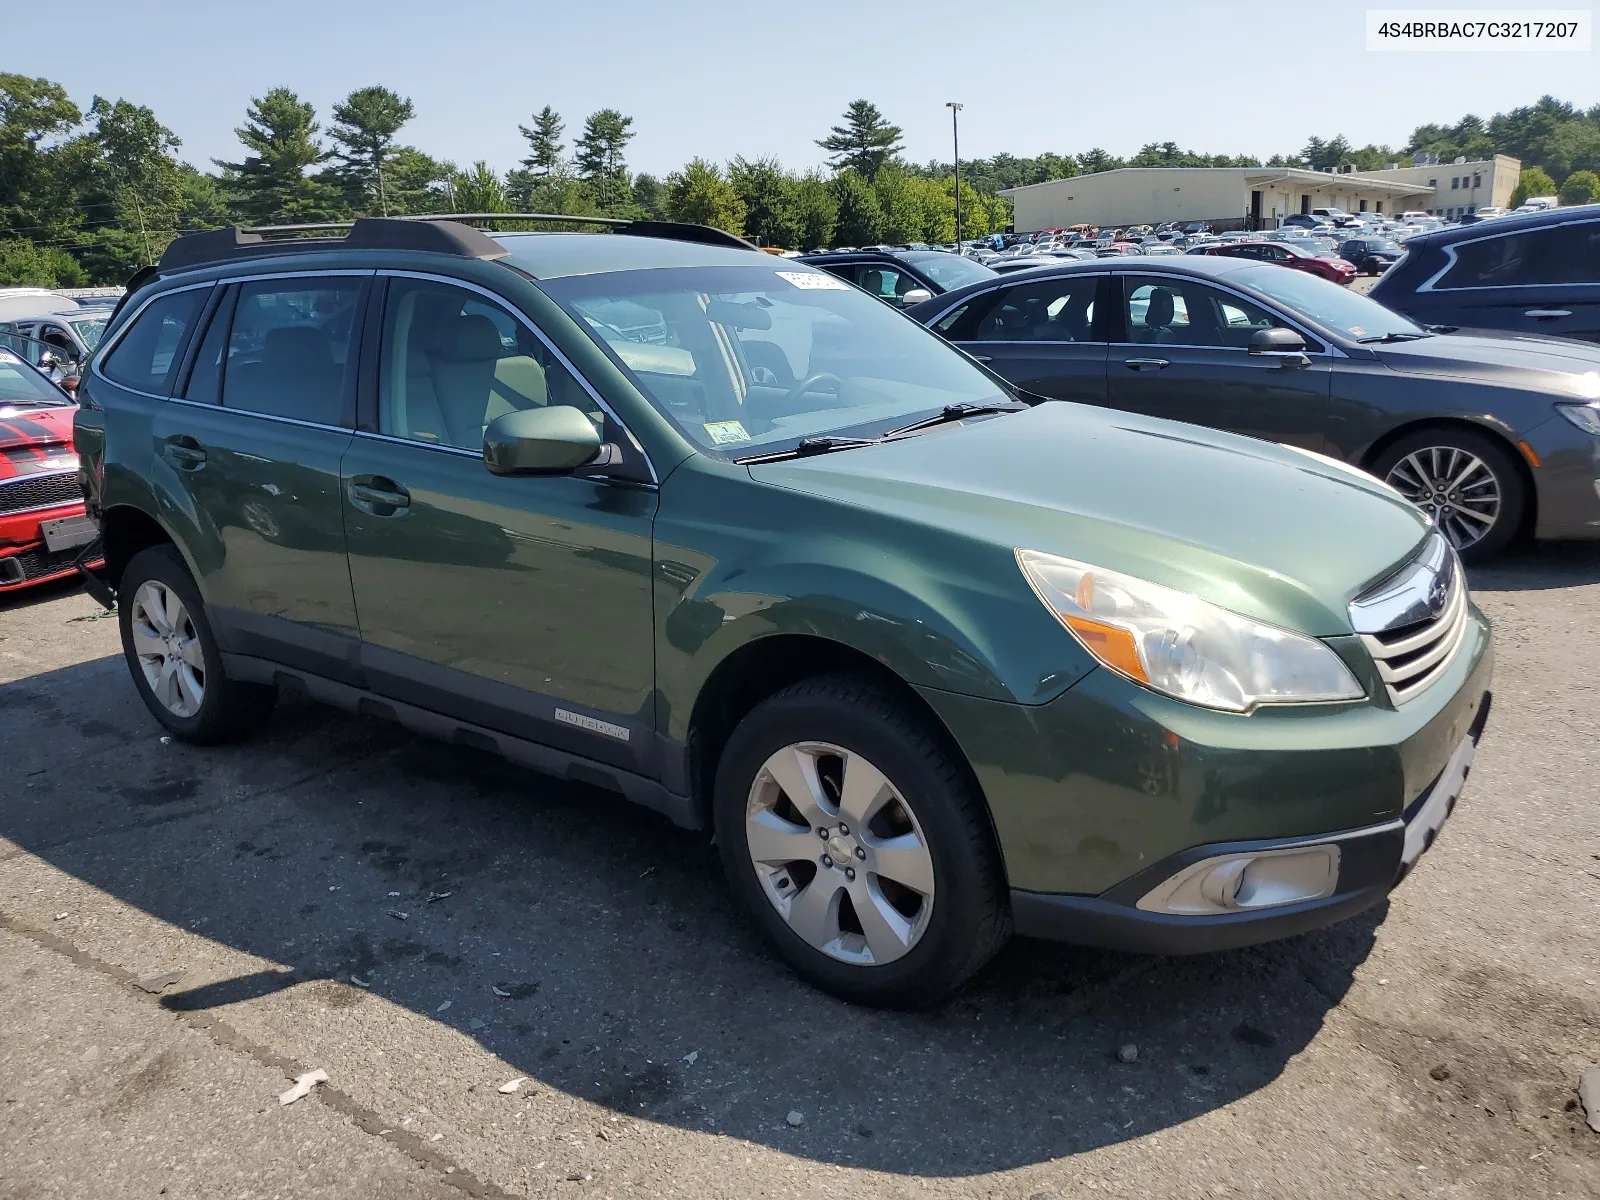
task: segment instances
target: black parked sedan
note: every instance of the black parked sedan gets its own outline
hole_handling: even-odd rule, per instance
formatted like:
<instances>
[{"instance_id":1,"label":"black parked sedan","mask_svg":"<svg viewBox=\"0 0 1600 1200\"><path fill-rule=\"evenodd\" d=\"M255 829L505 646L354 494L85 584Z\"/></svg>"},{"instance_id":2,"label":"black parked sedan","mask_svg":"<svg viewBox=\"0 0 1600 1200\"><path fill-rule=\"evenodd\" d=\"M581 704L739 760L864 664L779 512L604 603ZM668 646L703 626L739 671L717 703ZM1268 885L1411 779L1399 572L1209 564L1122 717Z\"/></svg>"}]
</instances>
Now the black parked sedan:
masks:
<instances>
[{"instance_id":1,"label":"black parked sedan","mask_svg":"<svg viewBox=\"0 0 1600 1200\"><path fill-rule=\"evenodd\" d=\"M894 307L904 307L962 286L995 278L998 274L974 259L943 251L885 250L861 250L857 251L836 251L798 256L797 260L814 265L850 282Z\"/></svg>"},{"instance_id":2,"label":"black parked sedan","mask_svg":"<svg viewBox=\"0 0 1600 1200\"><path fill-rule=\"evenodd\" d=\"M1308 274L1223 256L1133 257L1063 265L961 288L907 311L1021 388L1044 397L1120 408L1254 435L1343 460L1375 474L1430 512L1466 558L1487 558L1525 529L1542 538L1600 538L1600 348L1560 339L1434 333L1358 294Z\"/></svg>"},{"instance_id":3,"label":"black parked sedan","mask_svg":"<svg viewBox=\"0 0 1600 1200\"><path fill-rule=\"evenodd\" d=\"M1380 275L1402 255L1403 251L1399 244L1391 239L1378 237L1363 237L1347 240L1338 246L1338 255L1355 266L1359 273Z\"/></svg>"},{"instance_id":4,"label":"black parked sedan","mask_svg":"<svg viewBox=\"0 0 1600 1200\"><path fill-rule=\"evenodd\" d=\"M1497 218L1472 225L1448 227L1407 239L1404 258L1373 288L1372 299L1427 324L1560 336L1600 343L1600 204Z\"/></svg>"}]
</instances>

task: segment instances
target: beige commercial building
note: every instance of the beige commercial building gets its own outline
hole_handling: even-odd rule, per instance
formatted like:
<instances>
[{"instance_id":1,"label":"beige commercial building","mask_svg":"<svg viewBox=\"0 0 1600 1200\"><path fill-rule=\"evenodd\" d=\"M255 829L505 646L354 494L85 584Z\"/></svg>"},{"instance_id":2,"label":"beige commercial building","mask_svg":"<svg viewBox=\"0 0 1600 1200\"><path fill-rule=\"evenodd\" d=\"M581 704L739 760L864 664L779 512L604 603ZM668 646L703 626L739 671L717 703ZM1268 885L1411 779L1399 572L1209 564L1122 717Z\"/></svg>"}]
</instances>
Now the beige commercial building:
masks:
<instances>
[{"instance_id":1,"label":"beige commercial building","mask_svg":"<svg viewBox=\"0 0 1600 1200\"><path fill-rule=\"evenodd\" d=\"M1125 168L1002 190L1014 203L1014 230L1020 233L1083 224L1104 226L1204 220L1217 229L1274 228L1288 215L1326 208L1389 214L1420 210L1452 218L1488 205L1507 206L1521 167L1517 159L1497 155L1493 160L1401 168L1359 174L1288 168Z\"/></svg>"}]
</instances>

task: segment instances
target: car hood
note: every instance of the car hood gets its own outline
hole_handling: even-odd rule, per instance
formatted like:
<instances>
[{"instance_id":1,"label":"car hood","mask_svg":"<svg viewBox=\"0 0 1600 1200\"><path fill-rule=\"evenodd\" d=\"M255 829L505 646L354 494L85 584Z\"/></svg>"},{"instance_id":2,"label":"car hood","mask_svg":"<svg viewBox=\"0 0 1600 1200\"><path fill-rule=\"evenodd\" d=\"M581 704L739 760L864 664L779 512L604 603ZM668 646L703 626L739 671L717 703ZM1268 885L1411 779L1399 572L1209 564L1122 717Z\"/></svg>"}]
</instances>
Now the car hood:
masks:
<instances>
[{"instance_id":1,"label":"car hood","mask_svg":"<svg viewBox=\"0 0 1600 1200\"><path fill-rule=\"evenodd\" d=\"M0 450L58 443L71 443L73 435L73 419L76 409L71 403L49 408L11 407L0 402Z\"/></svg>"},{"instance_id":2,"label":"car hood","mask_svg":"<svg viewBox=\"0 0 1600 1200\"><path fill-rule=\"evenodd\" d=\"M1600 345L1568 339L1490 331L1464 331L1404 342L1368 346L1389 369L1402 373L1470 378L1522 389L1561 393L1587 400L1600 399Z\"/></svg>"},{"instance_id":3,"label":"car hood","mask_svg":"<svg viewBox=\"0 0 1600 1200\"><path fill-rule=\"evenodd\" d=\"M1085 561L1187 591L1239 613L1316 636L1349 634L1348 602L1405 560L1427 535L1427 518L1385 486L1345 465L1307 452L1175 422L1052 400L1020 413L945 427L895 442L751 467L754 479L1005 548L1029 548Z\"/></svg>"}]
</instances>

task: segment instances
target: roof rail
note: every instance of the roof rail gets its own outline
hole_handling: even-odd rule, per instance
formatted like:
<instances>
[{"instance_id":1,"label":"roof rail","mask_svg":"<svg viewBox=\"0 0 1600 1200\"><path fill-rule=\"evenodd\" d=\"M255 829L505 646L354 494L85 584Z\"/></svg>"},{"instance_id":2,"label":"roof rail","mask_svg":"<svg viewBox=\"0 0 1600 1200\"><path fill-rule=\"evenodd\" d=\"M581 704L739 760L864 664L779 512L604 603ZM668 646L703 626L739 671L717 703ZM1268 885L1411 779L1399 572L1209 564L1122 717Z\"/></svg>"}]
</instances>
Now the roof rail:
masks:
<instances>
[{"instance_id":1,"label":"roof rail","mask_svg":"<svg viewBox=\"0 0 1600 1200\"><path fill-rule=\"evenodd\" d=\"M177 237L169 244L156 269L163 275L233 260L330 248L428 251L487 260L503 259L509 252L482 230L465 222L532 222L606 226L618 234L669 239L758 251L754 244L717 228L689 223L566 214L524 213L450 213L255 227L235 226ZM301 236L308 234L339 234L343 236Z\"/></svg>"}]
</instances>

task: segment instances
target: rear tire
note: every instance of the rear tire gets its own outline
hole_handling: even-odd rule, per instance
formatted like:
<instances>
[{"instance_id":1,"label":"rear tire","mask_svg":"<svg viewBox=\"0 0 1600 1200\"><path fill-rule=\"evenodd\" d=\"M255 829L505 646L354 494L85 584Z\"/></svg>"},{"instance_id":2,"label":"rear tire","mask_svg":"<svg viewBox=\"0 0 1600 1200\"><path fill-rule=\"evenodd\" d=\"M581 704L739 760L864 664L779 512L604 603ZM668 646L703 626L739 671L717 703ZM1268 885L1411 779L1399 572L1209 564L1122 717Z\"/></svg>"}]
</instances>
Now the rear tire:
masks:
<instances>
[{"instance_id":1,"label":"rear tire","mask_svg":"<svg viewBox=\"0 0 1600 1200\"><path fill-rule=\"evenodd\" d=\"M1521 531L1529 500L1527 486L1509 450L1493 436L1464 429L1442 427L1421 429L1400 438L1374 460L1370 471L1434 517L1435 523L1452 542L1464 562L1484 562L1503 551Z\"/></svg>"},{"instance_id":2,"label":"rear tire","mask_svg":"<svg viewBox=\"0 0 1600 1200\"><path fill-rule=\"evenodd\" d=\"M134 556L125 569L118 590L118 616L125 657L137 691L157 721L175 737L197 744L214 744L238 739L264 722L276 701L277 687L229 680L223 672L220 652L198 590L179 552L169 544L146 549Z\"/></svg>"},{"instance_id":3,"label":"rear tire","mask_svg":"<svg viewBox=\"0 0 1600 1200\"><path fill-rule=\"evenodd\" d=\"M717 840L731 886L779 957L807 981L845 1000L872 1006L904 1008L934 1005L979 970L1003 945L1011 930L1009 899L985 804L965 761L926 717L871 681L848 675L828 675L791 685L761 703L737 726L720 760L713 802Z\"/></svg>"}]
</instances>

